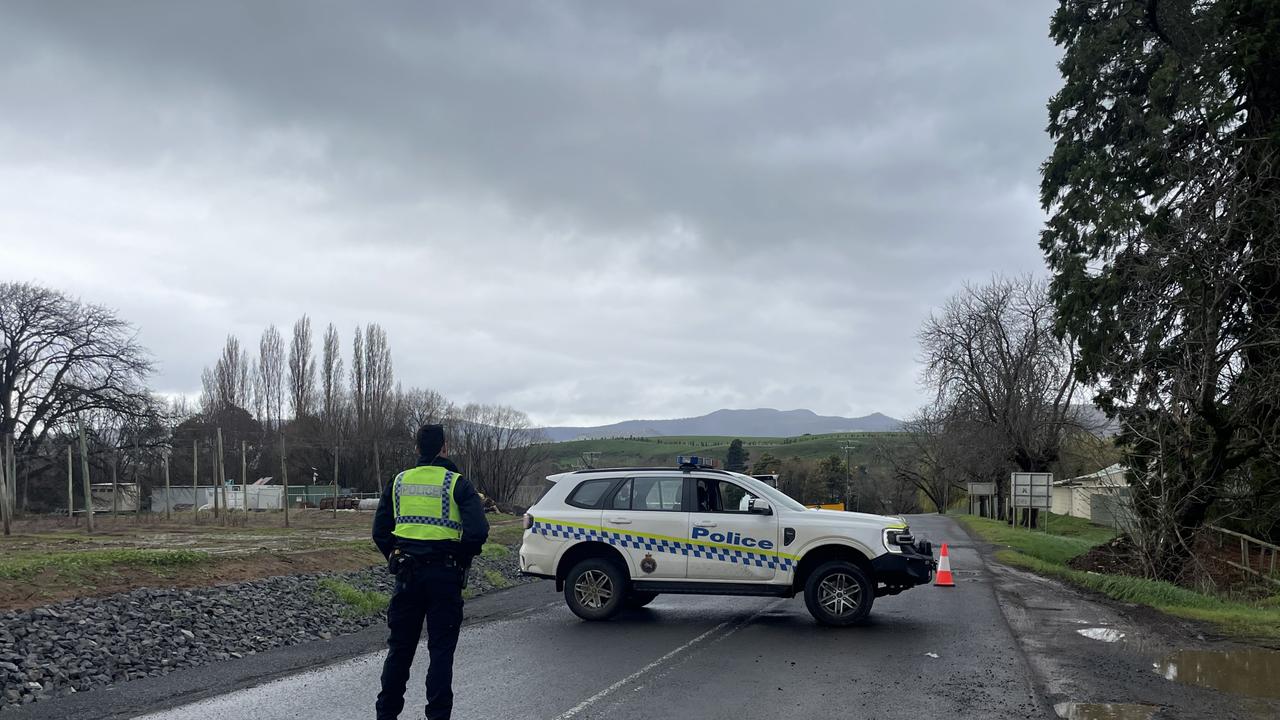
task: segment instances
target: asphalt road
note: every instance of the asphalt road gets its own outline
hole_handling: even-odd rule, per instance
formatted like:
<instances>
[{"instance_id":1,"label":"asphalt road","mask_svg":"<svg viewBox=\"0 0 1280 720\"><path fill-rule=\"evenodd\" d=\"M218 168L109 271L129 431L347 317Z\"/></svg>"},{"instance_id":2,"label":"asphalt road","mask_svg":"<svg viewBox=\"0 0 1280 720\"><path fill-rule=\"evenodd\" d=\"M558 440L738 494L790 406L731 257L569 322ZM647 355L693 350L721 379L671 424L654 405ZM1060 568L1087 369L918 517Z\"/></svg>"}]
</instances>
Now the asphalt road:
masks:
<instances>
[{"instance_id":1,"label":"asphalt road","mask_svg":"<svg viewBox=\"0 0 1280 720\"><path fill-rule=\"evenodd\" d=\"M661 717L751 719L785 717L932 718L970 717L1005 718L1052 717L1052 711L1034 694L1028 667L999 607L987 570L963 531L947 518L921 516L910 519L915 533L951 545L957 588L918 587L899 596L877 599L869 625L846 629L823 628L812 622L801 599L662 596L648 607L606 623L584 623L571 614L548 582L529 592L530 607L517 614L464 626L455 671L456 719L517 718L524 720L582 718L634 719ZM204 720L222 718L333 720L372 716L382 653L373 653L144 717L148 720ZM423 703L422 668L416 668L404 717L419 717Z\"/></svg>"}]
</instances>

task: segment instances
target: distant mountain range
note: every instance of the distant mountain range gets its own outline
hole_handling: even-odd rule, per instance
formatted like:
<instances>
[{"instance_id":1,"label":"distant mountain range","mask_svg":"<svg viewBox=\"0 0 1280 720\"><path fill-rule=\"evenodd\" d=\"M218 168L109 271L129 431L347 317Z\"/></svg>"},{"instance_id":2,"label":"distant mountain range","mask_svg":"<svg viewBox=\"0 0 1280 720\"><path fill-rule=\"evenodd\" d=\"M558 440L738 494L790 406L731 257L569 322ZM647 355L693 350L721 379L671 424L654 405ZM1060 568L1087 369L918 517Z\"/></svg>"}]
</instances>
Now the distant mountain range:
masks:
<instances>
[{"instance_id":1,"label":"distant mountain range","mask_svg":"<svg viewBox=\"0 0 1280 720\"><path fill-rule=\"evenodd\" d=\"M842 432L881 432L898 430L902 424L900 420L878 413L856 418L818 415L806 409L784 411L766 408L737 410L723 409L699 417L659 420L630 420L608 425L589 427L546 427L541 430L554 442L573 440L624 437L688 436L792 437L807 434L818 434Z\"/></svg>"}]
</instances>

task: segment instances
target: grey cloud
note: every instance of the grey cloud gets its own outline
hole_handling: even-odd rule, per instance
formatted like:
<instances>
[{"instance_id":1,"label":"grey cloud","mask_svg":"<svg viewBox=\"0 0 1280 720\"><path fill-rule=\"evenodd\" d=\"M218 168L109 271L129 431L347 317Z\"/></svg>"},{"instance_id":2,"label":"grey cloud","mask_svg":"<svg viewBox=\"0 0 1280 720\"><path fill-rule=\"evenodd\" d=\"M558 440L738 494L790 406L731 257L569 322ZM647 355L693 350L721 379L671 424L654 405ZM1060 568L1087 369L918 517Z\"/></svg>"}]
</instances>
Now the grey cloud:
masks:
<instances>
[{"instance_id":1,"label":"grey cloud","mask_svg":"<svg viewBox=\"0 0 1280 720\"><path fill-rule=\"evenodd\" d=\"M723 404L805 406L824 412L908 412L920 397L913 380L914 331L927 310L966 279L1037 268L1036 166L1047 152L1043 105L1054 88L1056 52L1045 37L1052 2L992 3L594 3L397 3L368 7L337 3L14 3L0 11L0 93L14 102L0 119L0 188L21 189L37 176L60 201L0 200L0 232L30 246L33 234L55 233L57 251L23 254L26 276L68 279L133 313L162 359L169 388L191 388L228 329L252 338L265 322L287 323L302 310L344 328L375 318L388 324L402 379L475 399L516 401L545 420L696 414ZM186 316L118 290L108 279L57 271L60 252L114 258L102 248L107 220L135 247L160 247L146 272L120 267L151 298L169 298ZM456 368L428 359L428 331L439 330L477 357ZM50 223L59 203L88 203L108 181L115 206L76 210L66 222ZM445 311L430 314L419 287L437 286ZM690 336L719 341L690 354ZM574 347L585 339L600 349L585 357Z\"/></svg>"}]
</instances>

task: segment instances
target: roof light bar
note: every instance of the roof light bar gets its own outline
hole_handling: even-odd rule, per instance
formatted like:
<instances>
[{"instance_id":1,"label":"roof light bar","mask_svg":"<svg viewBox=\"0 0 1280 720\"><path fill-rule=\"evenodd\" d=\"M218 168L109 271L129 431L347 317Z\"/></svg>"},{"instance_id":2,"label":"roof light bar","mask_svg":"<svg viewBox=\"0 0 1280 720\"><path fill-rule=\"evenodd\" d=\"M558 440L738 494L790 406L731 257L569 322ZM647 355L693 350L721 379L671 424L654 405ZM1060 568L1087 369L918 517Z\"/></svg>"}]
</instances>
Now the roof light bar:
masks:
<instances>
[{"instance_id":1,"label":"roof light bar","mask_svg":"<svg viewBox=\"0 0 1280 720\"><path fill-rule=\"evenodd\" d=\"M697 456L678 456L677 461L679 466L684 467L690 467L704 469L715 469L717 461L713 458Z\"/></svg>"}]
</instances>

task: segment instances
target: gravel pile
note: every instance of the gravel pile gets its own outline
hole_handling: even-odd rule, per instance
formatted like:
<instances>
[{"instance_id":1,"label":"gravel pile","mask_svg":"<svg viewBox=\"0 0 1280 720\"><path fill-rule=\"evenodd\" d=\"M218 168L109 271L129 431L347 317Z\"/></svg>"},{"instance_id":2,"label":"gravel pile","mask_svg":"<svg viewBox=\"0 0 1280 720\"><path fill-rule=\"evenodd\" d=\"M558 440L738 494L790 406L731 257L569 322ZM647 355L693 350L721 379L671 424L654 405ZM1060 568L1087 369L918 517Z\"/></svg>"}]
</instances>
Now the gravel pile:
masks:
<instances>
[{"instance_id":1,"label":"gravel pile","mask_svg":"<svg viewBox=\"0 0 1280 720\"><path fill-rule=\"evenodd\" d=\"M339 579L359 589L390 594L394 580L381 566L357 572L275 577L230 585L191 589L141 589L106 597L69 601L25 611L0 612L0 707L27 703L222 660L240 658L277 647L330 638L385 622L382 614L358 616L319 584L323 578ZM470 596L522 582L513 554L500 558L476 557L469 584Z\"/></svg>"}]
</instances>

